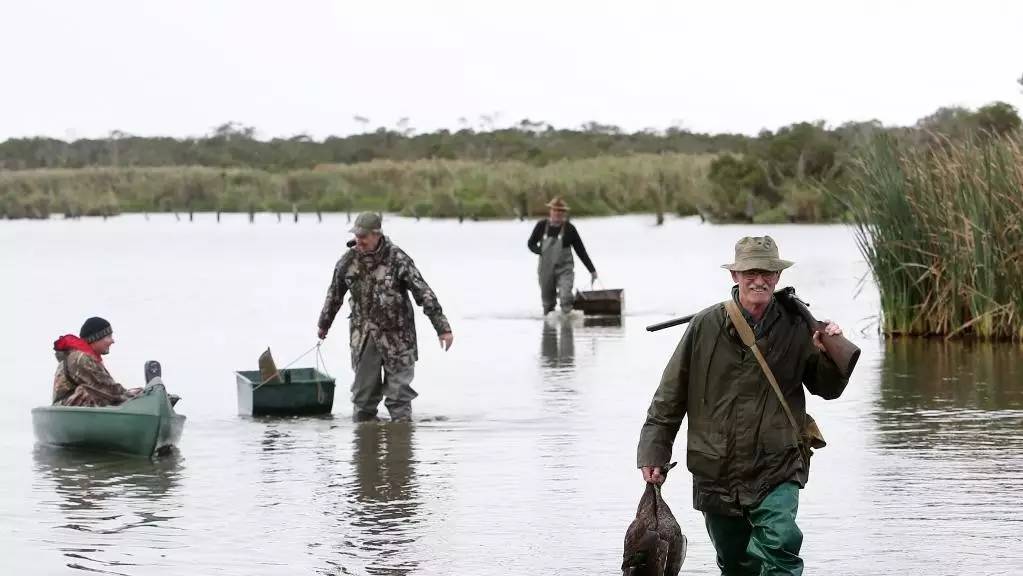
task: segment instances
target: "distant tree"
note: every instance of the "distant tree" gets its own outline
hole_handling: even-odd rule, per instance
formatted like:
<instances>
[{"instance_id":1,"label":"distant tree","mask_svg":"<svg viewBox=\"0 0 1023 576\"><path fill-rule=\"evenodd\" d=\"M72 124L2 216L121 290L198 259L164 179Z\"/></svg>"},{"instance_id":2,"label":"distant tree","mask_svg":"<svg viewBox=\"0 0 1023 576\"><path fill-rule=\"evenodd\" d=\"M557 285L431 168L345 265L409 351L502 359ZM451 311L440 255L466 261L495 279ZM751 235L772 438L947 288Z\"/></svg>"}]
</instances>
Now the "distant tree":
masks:
<instances>
[{"instance_id":1,"label":"distant tree","mask_svg":"<svg viewBox=\"0 0 1023 576\"><path fill-rule=\"evenodd\" d=\"M211 137L217 138L221 138L225 140L242 139L251 140L255 138L255 128L249 126L245 126L238 122L231 121L215 128Z\"/></svg>"},{"instance_id":2,"label":"distant tree","mask_svg":"<svg viewBox=\"0 0 1023 576\"><path fill-rule=\"evenodd\" d=\"M979 128L996 135L1002 135L1020 128L1021 124L1021 119L1015 107L1005 102L998 101L987 105L978 109L975 115L975 122Z\"/></svg>"},{"instance_id":3,"label":"distant tree","mask_svg":"<svg viewBox=\"0 0 1023 576\"><path fill-rule=\"evenodd\" d=\"M916 127L925 131L951 138L959 138L964 137L977 128L975 115L967 108L956 106L954 107L941 107L933 113L921 119L916 123Z\"/></svg>"}]
</instances>

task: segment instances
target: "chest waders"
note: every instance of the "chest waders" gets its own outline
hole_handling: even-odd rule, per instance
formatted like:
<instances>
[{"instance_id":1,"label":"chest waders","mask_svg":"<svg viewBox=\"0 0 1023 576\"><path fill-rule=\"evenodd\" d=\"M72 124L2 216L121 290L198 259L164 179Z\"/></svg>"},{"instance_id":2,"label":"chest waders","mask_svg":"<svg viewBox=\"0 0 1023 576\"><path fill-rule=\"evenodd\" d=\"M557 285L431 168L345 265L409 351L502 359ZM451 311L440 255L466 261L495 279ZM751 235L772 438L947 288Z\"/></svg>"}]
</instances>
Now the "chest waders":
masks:
<instances>
[{"instance_id":1,"label":"chest waders","mask_svg":"<svg viewBox=\"0 0 1023 576\"><path fill-rule=\"evenodd\" d=\"M548 236L549 220L545 223L538 268L538 274L544 314L554 310L556 303L560 300L562 312L567 313L571 311L574 303L574 260L571 247L564 247L562 238L567 227L567 221L563 223L557 235L553 237Z\"/></svg>"}]
</instances>

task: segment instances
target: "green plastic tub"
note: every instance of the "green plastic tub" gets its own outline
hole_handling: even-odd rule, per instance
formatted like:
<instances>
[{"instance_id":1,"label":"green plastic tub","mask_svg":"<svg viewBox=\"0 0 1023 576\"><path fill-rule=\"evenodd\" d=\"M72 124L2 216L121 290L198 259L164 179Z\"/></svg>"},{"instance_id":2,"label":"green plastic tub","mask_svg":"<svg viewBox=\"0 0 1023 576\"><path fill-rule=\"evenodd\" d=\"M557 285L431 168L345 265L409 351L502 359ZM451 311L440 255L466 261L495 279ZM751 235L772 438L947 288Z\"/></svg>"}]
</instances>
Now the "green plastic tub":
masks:
<instances>
[{"instance_id":1,"label":"green plastic tub","mask_svg":"<svg viewBox=\"0 0 1023 576\"><path fill-rule=\"evenodd\" d=\"M236 372L238 413L242 415L256 416L269 415L321 415L331 413L332 409L335 385L334 379L313 368L293 368L280 370L281 377L263 384L259 370Z\"/></svg>"}]
</instances>

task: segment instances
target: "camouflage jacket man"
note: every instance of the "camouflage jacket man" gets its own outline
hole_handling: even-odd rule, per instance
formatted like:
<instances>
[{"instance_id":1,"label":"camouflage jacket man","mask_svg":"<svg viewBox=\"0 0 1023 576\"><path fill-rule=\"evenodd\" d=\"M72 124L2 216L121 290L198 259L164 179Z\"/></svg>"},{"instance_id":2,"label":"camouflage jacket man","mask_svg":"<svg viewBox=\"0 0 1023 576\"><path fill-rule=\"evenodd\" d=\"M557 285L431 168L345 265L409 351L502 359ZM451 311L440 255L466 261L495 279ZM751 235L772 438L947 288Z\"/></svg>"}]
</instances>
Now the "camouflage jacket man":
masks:
<instances>
[{"instance_id":1,"label":"camouflage jacket man","mask_svg":"<svg viewBox=\"0 0 1023 576\"><path fill-rule=\"evenodd\" d=\"M409 291L430 320L438 335L452 331L435 294L423 278L411 258L385 236L375 251L364 254L350 248L336 264L332 279L318 323L320 330L328 330L341 306L346 292L350 292L350 342L352 366L356 369L365 344L370 337L382 357L385 370L395 373L412 365L418 360L416 332L412 305L408 295Z\"/></svg>"},{"instance_id":2,"label":"camouflage jacket man","mask_svg":"<svg viewBox=\"0 0 1023 576\"><path fill-rule=\"evenodd\" d=\"M54 405L93 407L117 405L132 397L126 389L114 380L105 367L100 356L94 352L84 340L72 335L66 335L57 340L54 347L56 356L59 363L54 378L52 401Z\"/></svg>"},{"instance_id":3,"label":"camouflage jacket man","mask_svg":"<svg viewBox=\"0 0 1023 576\"><path fill-rule=\"evenodd\" d=\"M663 466L670 461L674 440L684 418L688 415L687 464L693 475L694 506L697 510L729 516L740 516L742 509L758 504L775 487L790 480L803 487L809 478L798 448L796 435L754 355L743 344L721 303L697 313L665 369L642 428L638 450L638 466ZM832 360L816 348L804 320L773 300L760 322L754 328L757 341L797 421L806 419L804 384L811 393L830 400L839 397L848 383Z\"/></svg>"}]
</instances>

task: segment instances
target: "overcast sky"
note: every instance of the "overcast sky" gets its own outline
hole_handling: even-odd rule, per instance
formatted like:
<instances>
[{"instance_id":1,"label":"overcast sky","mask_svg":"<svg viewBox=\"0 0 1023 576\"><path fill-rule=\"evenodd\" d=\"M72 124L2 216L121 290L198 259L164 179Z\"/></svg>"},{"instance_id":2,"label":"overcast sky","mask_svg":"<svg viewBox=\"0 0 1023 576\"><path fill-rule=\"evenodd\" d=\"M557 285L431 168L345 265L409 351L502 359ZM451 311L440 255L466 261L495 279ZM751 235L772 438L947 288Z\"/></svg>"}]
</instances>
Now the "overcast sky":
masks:
<instances>
[{"instance_id":1,"label":"overcast sky","mask_svg":"<svg viewBox=\"0 0 1023 576\"><path fill-rule=\"evenodd\" d=\"M695 131L754 133L798 121L822 119L832 124L877 118L886 124L908 124L944 105L980 106L998 99L1023 106L1018 79L1023 73L1023 2L1016 0L844 0L768 1L428 0L0 0L0 138L42 135L64 138L101 137L114 130L140 135L198 136L229 120L255 127L260 138L306 133L316 139L365 130L353 116L369 118L369 127L394 126L404 117L418 132L461 127L460 117L477 129L486 115L505 127L524 118L572 128L592 120L633 130L679 125Z\"/></svg>"}]
</instances>

